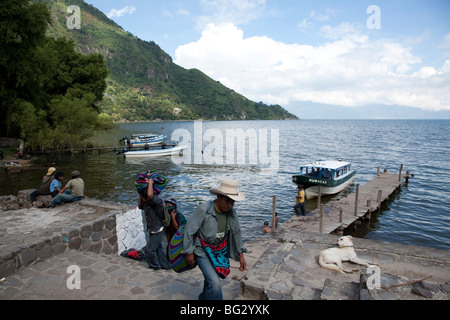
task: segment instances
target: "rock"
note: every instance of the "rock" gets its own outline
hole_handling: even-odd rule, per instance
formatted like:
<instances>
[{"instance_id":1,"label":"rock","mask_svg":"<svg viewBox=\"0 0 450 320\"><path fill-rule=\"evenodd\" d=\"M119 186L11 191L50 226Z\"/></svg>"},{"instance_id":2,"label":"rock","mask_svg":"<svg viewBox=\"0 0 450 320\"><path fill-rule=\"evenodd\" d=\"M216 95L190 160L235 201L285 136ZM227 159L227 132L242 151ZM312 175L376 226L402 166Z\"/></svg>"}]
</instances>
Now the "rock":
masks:
<instances>
[{"instance_id":1,"label":"rock","mask_svg":"<svg viewBox=\"0 0 450 320\"><path fill-rule=\"evenodd\" d=\"M433 293L439 292L438 291L438 289L434 286L430 284L424 282L414 283L412 290L410 291L415 294L426 298L431 299L433 298Z\"/></svg>"},{"instance_id":2,"label":"rock","mask_svg":"<svg viewBox=\"0 0 450 320\"><path fill-rule=\"evenodd\" d=\"M446 282L446 283L441 285L441 289L447 293L450 293L450 281Z\"/></svg>"}]
</instances>

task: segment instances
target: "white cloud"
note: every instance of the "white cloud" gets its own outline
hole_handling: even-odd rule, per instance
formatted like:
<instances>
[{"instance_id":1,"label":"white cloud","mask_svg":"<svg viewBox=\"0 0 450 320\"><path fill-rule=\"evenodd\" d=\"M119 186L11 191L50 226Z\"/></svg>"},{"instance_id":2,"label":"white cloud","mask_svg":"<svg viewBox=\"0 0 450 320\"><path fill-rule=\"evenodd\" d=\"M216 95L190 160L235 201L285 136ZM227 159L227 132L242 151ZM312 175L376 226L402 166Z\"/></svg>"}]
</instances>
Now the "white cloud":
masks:
<instances>
[{"instance_id":1,"label":"white cloud","mask_svg":"<svg viewBox=\"0 0 450 320\"><path fill-rule=\"evenodd\" d=\"M197 18L197 28L202 31L209 23L220 24L231 22L236 25L244 24L257 18L264 10L266 0L200 0L200 4L205 12L205 14Z\"/></svg>"},{"instance_id":2,"label":"white cloud","mask_svg":"<svg viewBox=\"0 0 450 320\"><path fill-rule=\"evenodd\" d=\"M313 21L317 21L321 22L328 21L334 16L336 15L336 11L332 9L328 8L329 9L326 9L324 13L319 13L315 10L310 11L309 17L304 19L298 24L298 28L302 30L306 29L314 25Z\"/></svg>"},{"instance_id":3,"label":"white cloud","mask_svg":"<svg viewBox=\"0 0 450 320\"><path fill-rule=\"evenodd\" d=\"M181 8L177 10L177 14L183 16L189 16L190 14L190 12L189 11L182 8Z\"/></svg>"},{"instance_id":4,"label":"white cloud","mask_svg":"<svg viewBox=\"0 0 450 320\"><path fill-rule=\"evenodd\" d=\"M121 17L127 14L131 15L136 9L134 6L125 6L124 8L120 9L112 9L107 15L108 18L119 17Z\"/></svg>"},{"instance_id":5,"label":"white cloud","mask_svg":"<svg viewBox=\"0 0 450 320\"><path fill-rule=\"evenodd\" d=\"M336 15L336 11L330 8L329 8L327 9L326 9L325 13L319 13L314 10L313 9L310 13L310 17L318 21L322 21L321 22L330 20L331 18L332 17Z\"/></svg>"},{"instance_id":6,"label":"white cloud","mask_svg":"<svg viewBox=\"0 0 450 320\"><path fill-rule=\"evenodd\" d=\"M284 105L307 101L344 106L360 106L368 104L402 105L431 110L450 110L450 59L440 68L423 66L421 59L415 56L410 49L390 39L373 40L361 33L351 24L342 24L334 28L329 26L323 27L321 31L328 41L319 46L283 43L267 37L253 37L245 38L243 31L232 23L220 25L210 24L203 30L200 40L179 47L175 54L175 62L186 68L198 68L216 80L253 100Z\"/></svg>"}]
</instances>

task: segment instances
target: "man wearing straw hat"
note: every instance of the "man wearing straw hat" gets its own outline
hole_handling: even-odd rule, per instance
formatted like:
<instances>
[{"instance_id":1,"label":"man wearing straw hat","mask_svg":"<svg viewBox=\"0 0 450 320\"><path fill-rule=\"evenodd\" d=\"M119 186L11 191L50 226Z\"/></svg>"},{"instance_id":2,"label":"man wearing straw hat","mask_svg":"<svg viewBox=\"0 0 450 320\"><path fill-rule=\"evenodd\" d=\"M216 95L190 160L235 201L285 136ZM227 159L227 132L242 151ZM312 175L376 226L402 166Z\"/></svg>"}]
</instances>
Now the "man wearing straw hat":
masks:
<instances>
[{"instance_id":1,"label":"man wearing straw hat","mask_svg":"<svg viewBox=\"0 0 450 320\"><path fill-rule=\"evenodd\" d=\"M228 268L229 264L228 256L235 260L240 262L240 271L246 271L246 262L243 254L245 250L242 245L241 231L237 215L233 207L235 202L244 200L246 196L238 191L238 182L234 181L223 180L220 185L220 189L210 189L211 193L217 195L216 200L206 202L198 206L198 207L186 224L183 245L183 251L186 255L186 260L188 264L193 265L197 263L205 278L203 290L199 297L200 300L222 300L223 296L220 282L220 278L224 278L228 275L229 271L219 272L220 267L216 267L212 261L210 250L206 250L205 243L211 244L217 247L225 242L226 244L225 250L227 253ZM225 260L223 256L218 260Z\"/></svg>"},{"instance_id":2,"label":"man wearing straw hat","mask_svg":"<svg viewBox=\"0 0 450 320\"><path fill-rule=\"evenodd\" d=\"M52 181L53 181L56 168L52 167L50 167L47 172L46 176L43 177L41 186L36 190L31 193L30 196L31 203L34 204L35 201L36 203L36 197L40 195L50 195L50 186Z\"/></svg>"}]
</instances>

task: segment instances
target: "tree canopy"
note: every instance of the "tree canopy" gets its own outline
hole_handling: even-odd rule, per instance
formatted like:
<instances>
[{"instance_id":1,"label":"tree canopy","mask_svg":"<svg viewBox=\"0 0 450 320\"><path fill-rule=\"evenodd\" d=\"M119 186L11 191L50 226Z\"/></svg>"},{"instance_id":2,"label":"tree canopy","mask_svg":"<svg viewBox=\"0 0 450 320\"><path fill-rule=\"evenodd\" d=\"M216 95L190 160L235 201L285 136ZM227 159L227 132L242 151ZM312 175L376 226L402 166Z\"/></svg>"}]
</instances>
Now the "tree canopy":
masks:
<instances>
[{"instance_id":1,"label":"tree canopy","mask_svg":"<svg viewBox=\"0 0 450 320\"><path fill-rule=\"evenodd\" d=\"M21 137L29 149L65 148L79 145L104 124L104 117L99 117L100 111L99 104L103 98L108 71L104 57L100 54L84 55L74 50L74 42L63 37L55 38L46 36L46 31L51 20L47 5L40 3L31 3L27 0L1 0L0 9L0 136Z\"/></svg>"}]
</instances>

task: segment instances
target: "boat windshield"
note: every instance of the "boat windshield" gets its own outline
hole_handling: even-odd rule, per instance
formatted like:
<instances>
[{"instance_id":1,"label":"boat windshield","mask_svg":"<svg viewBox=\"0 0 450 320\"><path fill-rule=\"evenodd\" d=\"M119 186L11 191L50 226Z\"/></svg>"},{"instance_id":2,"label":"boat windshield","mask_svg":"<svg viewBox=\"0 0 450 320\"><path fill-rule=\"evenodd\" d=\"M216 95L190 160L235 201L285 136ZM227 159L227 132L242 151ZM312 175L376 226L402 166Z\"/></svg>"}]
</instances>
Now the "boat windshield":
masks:
<instances>
[{"instance_id":1,"label":"boat windshield","mask_svg":"<svg viewBox=\"0 0 450 320\"><path fill-rule=\"evenodd\" d=\"M300 167L300 175L305 175L303 176L318 178L335 180L351 171L350 169L351 165L350 164L337 168L329 168L318 166L304 166Z\"/></svg>"}]
</instances>

